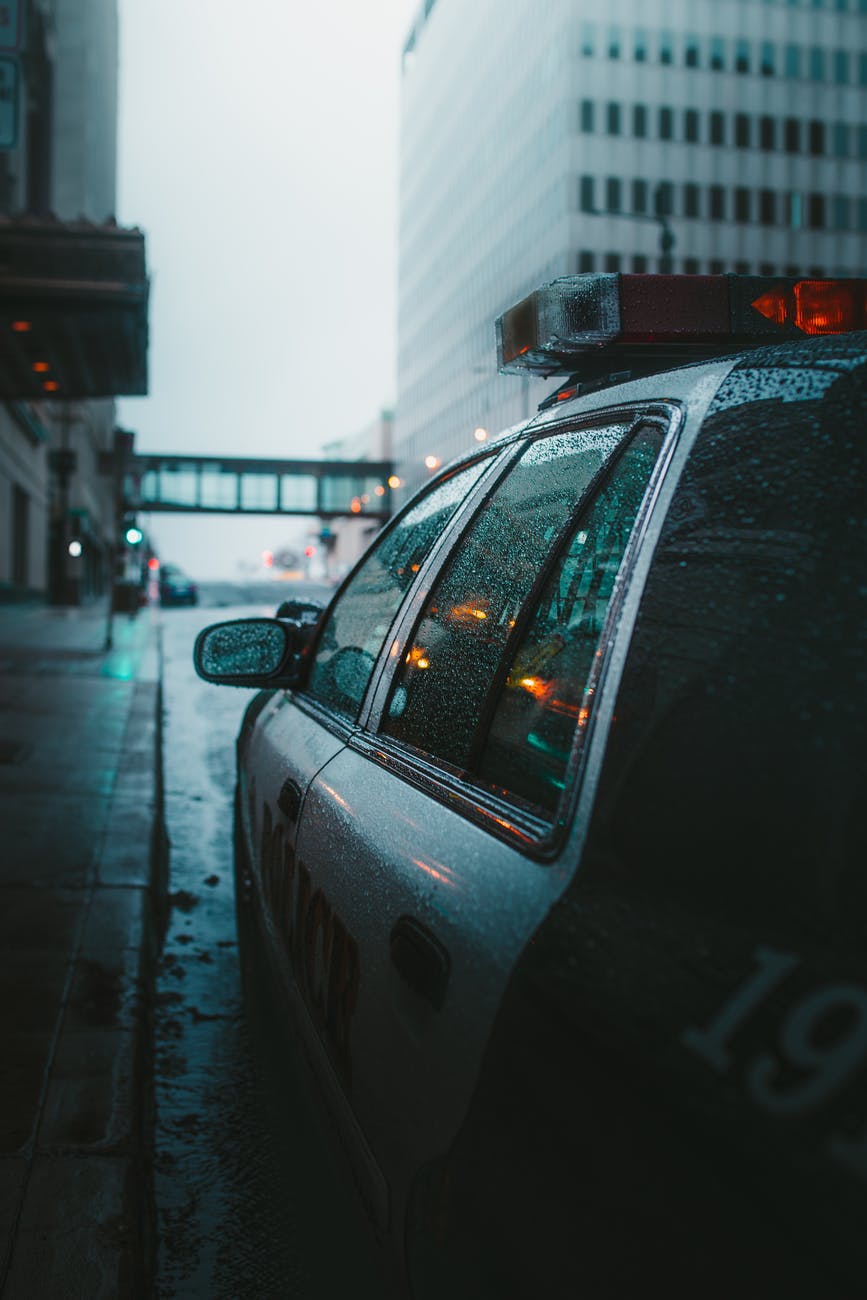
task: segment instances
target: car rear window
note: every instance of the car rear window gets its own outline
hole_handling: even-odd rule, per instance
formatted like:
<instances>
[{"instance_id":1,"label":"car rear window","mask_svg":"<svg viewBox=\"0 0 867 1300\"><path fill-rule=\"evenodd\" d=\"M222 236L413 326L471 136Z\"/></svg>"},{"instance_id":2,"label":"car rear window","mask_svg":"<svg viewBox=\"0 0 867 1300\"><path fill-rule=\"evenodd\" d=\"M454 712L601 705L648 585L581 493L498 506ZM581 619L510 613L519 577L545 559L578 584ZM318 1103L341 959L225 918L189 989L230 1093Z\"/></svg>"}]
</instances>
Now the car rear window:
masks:
<instances>
[{"instance_id":1,"label":"car rear window","mask_svg":"<svg viewBox=\"0 0 867 1300\"><path fill-rule=\"evenodd\" d=\"M631 420L570 430L533 442L481 510L431 594L406 649L383 724L385 733L510 797L524 801L550 818L560 798L574 734L587 718L588 682L619 566L662 442L661 430L647 425L630 439Z\"/></svg>"}]
</instances>

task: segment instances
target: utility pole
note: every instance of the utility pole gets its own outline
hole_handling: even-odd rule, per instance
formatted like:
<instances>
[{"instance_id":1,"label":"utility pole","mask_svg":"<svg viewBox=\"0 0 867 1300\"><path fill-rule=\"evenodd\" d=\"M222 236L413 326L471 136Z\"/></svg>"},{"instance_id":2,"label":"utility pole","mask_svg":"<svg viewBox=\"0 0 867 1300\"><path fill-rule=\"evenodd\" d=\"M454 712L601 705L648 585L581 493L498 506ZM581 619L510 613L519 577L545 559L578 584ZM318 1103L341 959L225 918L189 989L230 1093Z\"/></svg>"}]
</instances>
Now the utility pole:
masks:
<instances>
[{"instance_id":1,"label":"utility pole","mask_svg":"<svg viewBox=\"0 0 867 1300\"><path fill-rule=\"evenodd\" d=\"M657 184L654 194L654 213L642 213L618 211L604 211L594 208L587 209L589 215L620 218L630 220L655 223L659 225L660 273L671 274L673 270L673 259L672 254L676 244L676 239L669 222L667 213L662 210L661 202L662 186Z\"/></svg>"},{"instance_id":2,"label":"utility pole","mask_svg":"<svg viewBox=\"0 0 867 1300\"><path fill-rule=\"evenodd\" d=\"M109 565L109 584L106 629L104 648L106 652L113 648L113 616L119 567L123 553L121 534L124 511L124 481L134 443L134 433L118 428L113 431L112 466L113 494L113 526Z\"/></svg>"}]
</instances>

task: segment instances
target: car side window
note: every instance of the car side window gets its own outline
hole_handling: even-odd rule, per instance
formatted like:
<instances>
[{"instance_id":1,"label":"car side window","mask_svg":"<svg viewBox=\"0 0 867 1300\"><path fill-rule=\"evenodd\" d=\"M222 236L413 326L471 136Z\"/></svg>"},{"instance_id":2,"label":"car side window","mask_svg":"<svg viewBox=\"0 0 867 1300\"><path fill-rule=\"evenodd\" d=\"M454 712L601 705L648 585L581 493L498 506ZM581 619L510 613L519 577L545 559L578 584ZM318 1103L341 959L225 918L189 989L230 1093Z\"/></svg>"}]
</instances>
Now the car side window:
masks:
<instances>
[{"instance_id":1,"label":"car side window","mask_svg":"<svg viewBox=\"0 0 867 1300\"><path fill-rule=\"evenodd\" d=\"M554 813L562 793L575 732L587 725L592 703L597 649L620 566L660 449L661 430L644 425L629 442L582 517L547 578L538 604L531 610L501 686L478 766L478 778L550 814Z\"/></svg>"},{"instance_id":2,"label":"car side window","mask_svg":"<svg viewBox=\"0 0 867 1300\"><path fill-rule=\"evenodd\" d=\"M490 463L483 459L448 477L411 506L375 543L328 613L316 647L306 690L313 696L354 720L360 708L379 650L405 594L442 530Z\"/></svg>"},{"instance_id":3,"label":"car side window","mask_svg":"<svg viewBox=\"0 0 867 1300\"><path fill-rule=\"evenodd\" d=\"M461 770L471 771L478 723L499 668L508 658L521 612L548 560L571 530L576 512L622 443L630 425L620 422L552 435L532 442L479 512L460 547L433 590L413 634L394 685L382 729L388 734Z\"/></svg>"}]
</instances>

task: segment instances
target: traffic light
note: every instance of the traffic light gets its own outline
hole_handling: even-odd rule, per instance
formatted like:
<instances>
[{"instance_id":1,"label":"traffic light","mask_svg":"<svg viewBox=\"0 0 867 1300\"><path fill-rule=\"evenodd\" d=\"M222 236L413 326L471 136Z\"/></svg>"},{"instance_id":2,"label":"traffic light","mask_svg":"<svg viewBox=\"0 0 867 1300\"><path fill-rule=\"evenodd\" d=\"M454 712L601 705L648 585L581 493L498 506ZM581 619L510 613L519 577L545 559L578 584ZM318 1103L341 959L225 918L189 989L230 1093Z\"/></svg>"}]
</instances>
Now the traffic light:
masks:
<instances>
[{"instance_id":1,"label":"traffic light","mask_svg":"<svg viewBox=\"0 0 867 1300\"><path fill-rule=\"evenodd\" d=\"M133 513L128 513L123 517L122 534L123 538L126 543L131 546L138 546L144 540L144 534L138 526L136 517Z\"/></svg>"}]
</instances>

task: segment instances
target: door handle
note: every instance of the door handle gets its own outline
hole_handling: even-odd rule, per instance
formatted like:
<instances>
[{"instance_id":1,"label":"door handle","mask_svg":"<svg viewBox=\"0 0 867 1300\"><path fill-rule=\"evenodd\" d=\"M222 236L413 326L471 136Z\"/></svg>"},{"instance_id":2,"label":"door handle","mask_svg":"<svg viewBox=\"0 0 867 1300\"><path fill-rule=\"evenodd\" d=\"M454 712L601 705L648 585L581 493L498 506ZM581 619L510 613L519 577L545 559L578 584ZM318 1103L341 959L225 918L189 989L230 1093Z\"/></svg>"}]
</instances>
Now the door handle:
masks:
<instances>
[{"instance_id":1,"label":"door handle","mask_svg":"<svg viewBox=\"0 0 867 1300\"><path fill-rule=\"evenodd\" d=\"M415 992L428 1001L438 1010L442 1007L450 972L450 958L446 949L427 928L414 918L404 915L395 923L390 936L390 953L391 959L402 978Z\"/></svg>"},{"instance_id":2,"label":"door handle","mask_svg":"<svg viewBox=\"0 0 867 1300\"><path fill-rule=\"evenodd\" d=\"M300 812L302 797L302 791L300 785L291 778L287 778L284 783L277 798L277 806L289 822L294 824L297 820Z\"/></svg>"}]
</instances>

